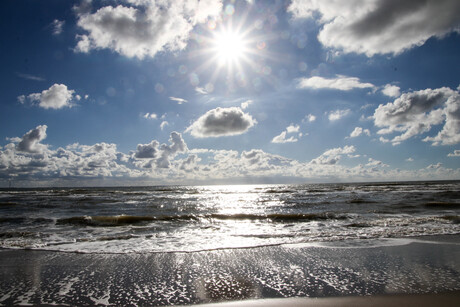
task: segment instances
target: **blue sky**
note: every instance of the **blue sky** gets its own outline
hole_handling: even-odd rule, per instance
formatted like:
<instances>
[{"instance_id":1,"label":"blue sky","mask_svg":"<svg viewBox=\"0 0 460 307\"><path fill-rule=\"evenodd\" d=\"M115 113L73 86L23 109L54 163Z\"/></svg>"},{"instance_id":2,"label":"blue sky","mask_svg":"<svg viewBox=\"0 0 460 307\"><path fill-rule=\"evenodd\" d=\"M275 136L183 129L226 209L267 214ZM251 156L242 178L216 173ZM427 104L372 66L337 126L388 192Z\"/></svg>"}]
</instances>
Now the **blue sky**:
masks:
<instances>
[{"instance_id":1,"label":"blue sky","mask_svg":"<svg viewBox=\"0 0 460 307\"><path fill-rule=\"evenodd\" d=\"M65 185L254 183L460 179L460 76L460 5L457 0L427 1L201 1L193 0L171 1L126 0L86 1L20 1L0 2L2 37L0 83L0 184L6 186L10 180L17 185Z\"/></svg>"}]
</instances>

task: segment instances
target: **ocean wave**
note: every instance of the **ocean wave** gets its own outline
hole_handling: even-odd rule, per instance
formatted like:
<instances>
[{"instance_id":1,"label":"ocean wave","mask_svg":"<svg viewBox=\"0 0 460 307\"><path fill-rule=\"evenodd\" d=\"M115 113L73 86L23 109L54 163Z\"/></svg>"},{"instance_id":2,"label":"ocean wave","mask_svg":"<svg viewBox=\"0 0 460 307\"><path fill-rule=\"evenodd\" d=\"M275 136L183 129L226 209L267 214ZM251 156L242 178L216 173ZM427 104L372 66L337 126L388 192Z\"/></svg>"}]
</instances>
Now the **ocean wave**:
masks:
<instances>
[{"instance_id":1,"label":"ocean wave","mask_svg":"<svg viewBox=\"0 0 460 307\"><path fill-rule=\"evenodd\" d=\"M48 223L54 221L51 219L43 218L39 218L19 217L0 217L0 224L4 224L2 223L9 224L37 224Z\"/></svg>"},{"instance_id":2,"label":"ocean wave","mask_svg":"<svg viewBox=\"0 0 460 307\"><path fill-rule=\"evenodd\" d=\"M40 234L35 232L27 231L9 231L5 232L0 232L0 237L1 239L18 238L29 238L40 237Z\"/></svg>"},{"instance_id":3,"label":"ocean wave","mask_svg":"<svg viewBox=\"0 0 460 307\"><path fill-rule=\"evenodd\" d=\"M460 208L460 203L454 202L432 201L434 202L429 202L424 204L425 207L430 208L437 208L448 209L452 208L452 209L456 208Z\"/></svg>"},{"instance_id":4,"label":"ocean wave","mask_svg":"<svg viewBox=\"0 0 460 307\"><path fill-rule=\"evenodd\" d=\"M460 224L460 216L456 215L444 215L446 216L441 216L441 218L452 222L454 224Z\"/></svg>"},{"instance_id":5,"label":"ocean wave","mask_svg":"<svg viewBox=\"0 0 460 307\"><path fill-rule=\"evenodd\" d=\"M95 226L114 226L134 224L159 221L173 221L177 220L196 221L205 219L224 220L268 220L276 222L277 221L292 221L329 220L342 220L350 218L346 215L338 215L330 213L312 214L287 214L275 213L271 214L219 214L197 215L191 215L149 216L113 215L115 216L79 216L57 219L56 224L60 225L65 224Z\"/></svg>"},{"instance_id":6,"label":"ocean wave","mask_svg":"<svg viewBox=\"0 0 460 307\"><path fill-rule=\"evenodd\" d=\"M0 202L0 207L7 207L20 205L19 203L15 202Z\"/></svg>"}]
</instances>

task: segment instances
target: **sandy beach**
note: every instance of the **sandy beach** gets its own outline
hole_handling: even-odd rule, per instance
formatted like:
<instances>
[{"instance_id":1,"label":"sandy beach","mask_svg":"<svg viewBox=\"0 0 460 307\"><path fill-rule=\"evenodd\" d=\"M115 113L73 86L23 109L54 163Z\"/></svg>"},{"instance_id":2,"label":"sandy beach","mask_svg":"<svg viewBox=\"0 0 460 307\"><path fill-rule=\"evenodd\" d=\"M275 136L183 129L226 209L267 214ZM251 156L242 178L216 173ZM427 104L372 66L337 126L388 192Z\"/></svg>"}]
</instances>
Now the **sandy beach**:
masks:
<instances>
[{"instance_id":1,"label":"sandy beach","mask_svg":"<svg viewBox=\"0 0 460 307\"><path fill-rule=\"evenodd\" d=\"M273 306L281 304L314 306L349 305L386 305L413 304L439 302L441 306L459 302L460 278L460 235L451 235L411 239L358 240L345 242L309 245L289 245L242 249L231 249L186 253L114 254L87 254L24 250L0 250L0 305L50 304L65 305L116 305L120 306L213 304L218 302L220 306Z\"/></svg>"}]
</instances>

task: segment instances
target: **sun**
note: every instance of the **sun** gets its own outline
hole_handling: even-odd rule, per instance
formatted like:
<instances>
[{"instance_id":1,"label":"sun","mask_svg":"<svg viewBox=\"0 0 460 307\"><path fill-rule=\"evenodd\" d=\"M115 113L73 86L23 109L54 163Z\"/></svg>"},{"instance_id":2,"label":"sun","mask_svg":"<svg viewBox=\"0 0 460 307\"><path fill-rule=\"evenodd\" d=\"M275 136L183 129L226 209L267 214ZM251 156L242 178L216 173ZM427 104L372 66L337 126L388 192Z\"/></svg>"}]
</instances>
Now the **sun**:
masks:
<instances>
[{"instance_id":1,"label":"sun","mask_svg":"<svg viewBox=\"0 0 460 307\"><path fill-rule=\"evenodd\" d=\"M271 67L265 62L274 60L278 61L280 57L275 57L269 49L268 41L277 37L266 33L261 26L261 23L248 20L247 13L243 13L237 20L232 14L228 15L227 8L221 18L211 19L192 35L194 42L188 55L188 59L194 59L197 65L194 69L194 75L205 75L207 79L200 82L197 76L196 81L204 86L199 89L207 93L214 92L216 84L222 84L230 93L240 88L261 88L261 79L270 82L275 79L271 77ZM226 82L221 82L224 77Z\"/></svg>"},{"instance_id":2,"label":"sun","mask_svg":"<svg viewBox=\"0 0 460 307\"><path fill-rule=\"evenodd\" d=\"M221 32L215 33L213 41L213 48L216 55L218 61L221 65L226 64L230 64L232 63L237 64L241 59L245 57L248 50L247 48L247 44L245 41L243 36L238 33L234 31L226 30L222 30Z\"/></svg>"}]
</instances>

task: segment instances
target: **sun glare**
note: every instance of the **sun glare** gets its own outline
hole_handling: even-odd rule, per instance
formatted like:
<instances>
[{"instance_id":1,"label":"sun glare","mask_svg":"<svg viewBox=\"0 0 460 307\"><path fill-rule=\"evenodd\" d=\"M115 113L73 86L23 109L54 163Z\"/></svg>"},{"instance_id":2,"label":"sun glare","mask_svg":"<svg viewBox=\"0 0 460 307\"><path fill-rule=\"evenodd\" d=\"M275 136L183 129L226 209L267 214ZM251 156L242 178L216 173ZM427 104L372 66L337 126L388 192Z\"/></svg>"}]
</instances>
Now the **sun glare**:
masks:
<instances>
[{"instance_id":1,"label":"sun glare","mask_svg":"<svg viewBox=\"0 0 460 307\"><path fill-rule=\"evenodd\" d=\"M216 34L215 38L214 45L218 60L222 64L232 62L236 62L240 59L245 55L246 49L245 43L242 37L238 33L227 31L225 31L220 33Z\"/></svg>"}]
</instances>

